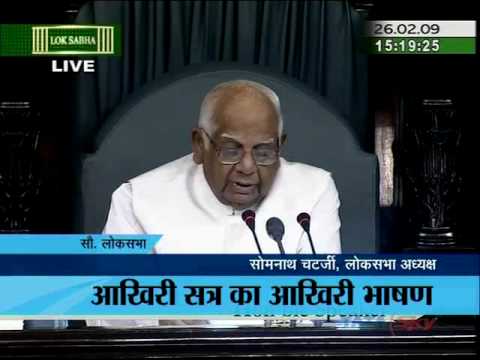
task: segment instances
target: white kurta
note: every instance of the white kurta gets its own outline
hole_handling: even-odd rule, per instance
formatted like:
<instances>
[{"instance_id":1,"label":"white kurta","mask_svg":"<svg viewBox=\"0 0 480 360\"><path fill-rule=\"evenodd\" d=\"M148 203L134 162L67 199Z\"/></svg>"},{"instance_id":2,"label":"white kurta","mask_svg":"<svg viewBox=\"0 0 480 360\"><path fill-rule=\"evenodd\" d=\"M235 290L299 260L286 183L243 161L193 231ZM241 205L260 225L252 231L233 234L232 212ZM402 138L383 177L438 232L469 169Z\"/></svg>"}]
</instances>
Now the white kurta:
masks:
<instances>
[{"instance_id":1,"label":"white kurta","mask_svg":"<svg viewBox=\"0 0 480 360\"><path fill-rule=\"evenodd\" d=\"M236 254L258 254L257 247L250 230L241 218L242 211L234 210L218 201L208 184L204 175L203 166L195 164L191 154L145 173L123 184L113 193L111 205L104 233L115 234L161 234L162 238L155 246L155 253ZM322 169L303 164L290 162L280 158L280 167L269 193L256 210L256 231L262 251L266 254L279 254L278 244L268 236L265 224L270 217L279 217L285 225L283 245L287 254L303 253L308 254L312 252L307 236L296 220L298 213L305 212L311 214L311 233L317 253L337 253L341 251L339 231L340 223L338 214L339 202L337 190L329 173Z\"/></svg>"},{"instance_id":2,"label":"white kurta","mask_svg":"<svg viewBox=\"0 0 480 360\"><path fill-rule=\"evenodd\" d=\"M241 218L242 211L236 211L218 201L207 182L201 165L195 164L190 154L139 176L120 186L113 194L111 206L104 232L112 234L162 234L163 236L155 246L155 253L259 254L250 230ZM338 213L339 203L338 194L330 174L322 169L281 159L281 163L273 185L268 195L256 209L256 232L263 253L279 254L278 244L268 237L265 224L270 217L278 217L284 222L285 232L283 243L286 253L311 253L311 248L306 235L296 220L298 213L305 212L311 214L311 233L317 253L337 253L341 251L339 232L340 224ZM89 326L121 327L156 327L159 323L155 320L86 320ZM241 325L261 326L262 321L254 320L217 320L208 322L214 326L230 326ZM165 326L188 324L181 321L160 321ZM192 321L193 324L206 323L201 321Z\"/></svg>"}]
</instances>

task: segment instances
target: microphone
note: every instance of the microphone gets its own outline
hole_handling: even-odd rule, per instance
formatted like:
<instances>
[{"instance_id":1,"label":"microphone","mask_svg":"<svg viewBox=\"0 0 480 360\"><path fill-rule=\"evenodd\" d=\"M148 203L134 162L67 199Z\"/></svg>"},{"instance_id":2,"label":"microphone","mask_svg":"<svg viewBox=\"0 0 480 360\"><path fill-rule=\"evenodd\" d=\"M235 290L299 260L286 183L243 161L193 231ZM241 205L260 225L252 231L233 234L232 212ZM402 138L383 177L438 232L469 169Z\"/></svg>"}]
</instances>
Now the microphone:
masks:
<instances>
[{"instance_id":1,"label":"microphone","mask_svg":"<svg viewBox=\"0 0 480 360\"><path fill-rule=\"evenodd\" d=\"M255 230L255 212L251 210L245 210L242 214L242 218L251 231L253 235L255 241L260 255L263 255Z\"/></svg>"},{"instance_id":2,"label":"microphone","mask_svg":"<svg viewBox=\"0 0 480 360\"><path fill-rule=\"evenodd\" d=\"M284 255L285 251L282 244L282 239L284 235L285 229L283 222L278 218L276 217L272 217L267 221L266 225L266 229L268 234L277 244L279 248L281 254Z\"/></svg>"},{"instance_id":3,"label":"microphone","mask_svg":"<svg viewBox=\"0 0 480 360\"><path fill-rule=\"evenodd\" d=\"M297 217L297 221L303 229L307 234L309 240L313 255L316 255L316 253L310 232L310 221L311 217L308 213L302 212Z\"/></svg>"}]
</instances>

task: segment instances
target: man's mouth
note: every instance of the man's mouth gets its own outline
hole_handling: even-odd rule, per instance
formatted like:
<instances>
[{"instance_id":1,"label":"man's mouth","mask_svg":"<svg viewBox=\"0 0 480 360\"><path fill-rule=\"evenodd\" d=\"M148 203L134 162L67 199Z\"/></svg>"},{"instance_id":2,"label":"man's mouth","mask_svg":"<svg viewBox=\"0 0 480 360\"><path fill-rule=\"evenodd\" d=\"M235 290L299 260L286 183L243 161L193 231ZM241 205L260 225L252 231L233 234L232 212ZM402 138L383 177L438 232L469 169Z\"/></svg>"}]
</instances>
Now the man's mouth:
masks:
<instances>
[{"instance_id":1,"label":"man's mouth","mask_svg":"<svg viewBox=\"0 0 480 360\"><path fill-rule=\"evenodd\" d=\"M239 182L233 181L235 182L232 182L234 190L237 192L242 193L250 193L257 185L258 184L252 183L243 182Z\"/></svg>"}]
</instances>

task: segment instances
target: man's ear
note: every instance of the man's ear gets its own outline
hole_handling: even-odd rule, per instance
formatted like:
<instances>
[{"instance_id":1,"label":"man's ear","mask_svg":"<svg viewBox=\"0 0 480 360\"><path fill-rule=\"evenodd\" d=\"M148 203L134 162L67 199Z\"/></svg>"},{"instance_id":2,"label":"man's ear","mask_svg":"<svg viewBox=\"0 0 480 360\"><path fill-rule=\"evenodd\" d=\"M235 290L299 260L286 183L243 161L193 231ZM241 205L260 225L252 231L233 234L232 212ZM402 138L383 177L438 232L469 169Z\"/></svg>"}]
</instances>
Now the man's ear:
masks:
<instances>
[{"instance_id":1,"label":"man's ear","mask_svg":"<svg viewBox=\"0 0 480 360\"><path fill-rule=\"evenodd\" d=\"M286 143L287 138L287 134L283 134L280 139L280 144L281 146L284 145L285 141Z\"/></svg>"},{"instance_id":2,"label":"man's ear","mask_svg":"<svg viewBox=\"0 0 480 360\"><path fill-rule=\"evenodd\" d=\"M201 164L203 163L204 155L205 147L204 149L202 134L200 129L195 127L192 131L192 141L193 159L196 164Z\"/></svg>"}]
</instances>

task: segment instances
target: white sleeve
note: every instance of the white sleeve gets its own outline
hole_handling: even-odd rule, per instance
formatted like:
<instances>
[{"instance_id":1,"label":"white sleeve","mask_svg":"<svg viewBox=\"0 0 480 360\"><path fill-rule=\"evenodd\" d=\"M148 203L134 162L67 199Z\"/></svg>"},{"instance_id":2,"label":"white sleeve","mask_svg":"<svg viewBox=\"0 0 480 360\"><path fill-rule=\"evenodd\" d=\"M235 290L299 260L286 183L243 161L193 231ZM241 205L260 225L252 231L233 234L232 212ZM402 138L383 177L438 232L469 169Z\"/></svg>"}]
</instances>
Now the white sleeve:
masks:
<instances>
[{"instance_id":1,"label":"white sleeve","mask_svg":"<svg viewBox=\"0 0 480 360\"><path fill-rule=\"evenodd\" d=\"M134 215L132 204L132 195L131 184L127 183L124 183L113 193L109 212L107 222L104 228L103 232L109 234L144 234L145 232ZM120 320L110 319L87 319L86 322L87 326L97 326L111 328L129 328L150 327L154 327L158 326L158 320L146 320L124 319Z\"/></svg>"},{"instance_id":2,"label":"white sleeve","mask_svg":"<svg viewBox=\"0 0 480 360\"><path fill-rule=\"evenodd\" d=\"M144 234L145 232L135 215L133 210L132 199L132 191L130 183L124 183L113 193L109 212L107 221L103 231L103 233L112 234Z\"/></svg>"},{"instance_id":3,"label":"white sleeve","mask_svg":"<svg viewBox=\"0 0 480 360\"><path fill-rule=\"evenodd\" d=\"M310 231L316 253L321 254L331 253L334 254L341 253L340 234L340 221L338 211L340 203L334 180L329 175L325 190L321 193L310 214L311 218ZM304 233L299 243L298 253L311 254L312 250L306 233Z\"/></svg>"}]
</instances>

